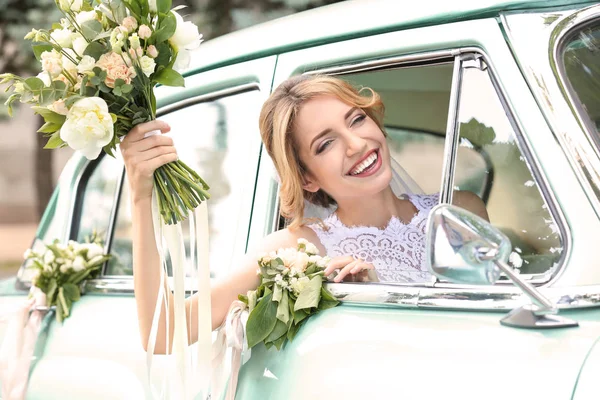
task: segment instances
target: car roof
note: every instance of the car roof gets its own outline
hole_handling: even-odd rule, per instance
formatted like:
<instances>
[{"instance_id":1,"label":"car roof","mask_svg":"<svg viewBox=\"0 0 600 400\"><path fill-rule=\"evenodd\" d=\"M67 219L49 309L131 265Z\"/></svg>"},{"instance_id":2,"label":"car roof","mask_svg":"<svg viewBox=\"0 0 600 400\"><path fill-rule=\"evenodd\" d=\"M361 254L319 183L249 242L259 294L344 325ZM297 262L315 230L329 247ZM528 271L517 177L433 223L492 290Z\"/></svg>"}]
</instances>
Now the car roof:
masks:
<instances>
[{"instance_id":1,"label":"car roof","mask_svg":"<svg viewBox=\"0 0 600 400\"><path fill-rule=\"evenodd\" d=\"M538 10L560 7L572 7L596 3L588 0L432 0L423 2L391 0L349 0L280 18L231 33L203 43L198 51L193 53L191 66L186 75L230 64L346 39L421 26L497 16L500 12Z\"/></svg>"}]
</instances>

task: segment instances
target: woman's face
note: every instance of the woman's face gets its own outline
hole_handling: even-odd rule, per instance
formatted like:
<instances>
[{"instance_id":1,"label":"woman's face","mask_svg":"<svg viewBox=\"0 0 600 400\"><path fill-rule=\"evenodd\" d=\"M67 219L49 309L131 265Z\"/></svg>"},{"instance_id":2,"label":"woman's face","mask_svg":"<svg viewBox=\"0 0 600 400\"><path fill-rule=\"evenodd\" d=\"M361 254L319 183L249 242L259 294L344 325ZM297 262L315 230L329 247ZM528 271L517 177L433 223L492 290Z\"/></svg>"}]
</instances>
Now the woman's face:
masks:
<instances>
[{"instance_id":1,"label":"woman's face","mask_svg":"<svg viewBox=\"0 0 600 400\"><path fill-rule=\"evenodd\" d=\"M338 202L346 199L375 195L389 186L392 176L391 172L389 151L384 135L375 122L360 109L347 104L332 96L319 96L304 103L299 110L294 127L294 138L300 152L300 158L307 170L305 189L312 192L322 189Z\"/></svg>"}]
</instances>

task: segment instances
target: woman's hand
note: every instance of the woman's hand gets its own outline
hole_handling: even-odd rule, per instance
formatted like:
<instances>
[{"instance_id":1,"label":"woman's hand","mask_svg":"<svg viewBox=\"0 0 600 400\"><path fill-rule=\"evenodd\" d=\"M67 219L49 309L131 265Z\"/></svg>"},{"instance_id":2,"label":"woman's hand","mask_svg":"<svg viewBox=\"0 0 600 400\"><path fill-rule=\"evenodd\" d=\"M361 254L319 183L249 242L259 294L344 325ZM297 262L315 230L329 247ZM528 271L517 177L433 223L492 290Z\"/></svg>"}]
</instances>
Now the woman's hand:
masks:
<instances>
[{"instance_id":1,"label":"woman's hand","mask_svg":"<svg viewBox=\"0 0 600 400\"><path fill-rule=\"evenodd\" d=\"M333 281L337 283L342 281L349 282L356 282L377 281L374 266L371 264L355 258L351 256L339 256L331 259L326 268L324 273L327 278L336 270L338 274L334 277Z\"/></svg>"},{"instance_id":2,"label":"woman's hand","mask_svg":"<svg viewBox=\"0 0 600 400\"><path fill-rule=\"evenodd\" d=\"M162 121L155 120L137 125L126 135L120 146L121 153L124 160L126 170L131 191L131 198L134 203L146 198L151 198L153 185L153 174L156 169L163 165L177 160L178 156L174 146L172 138L161 135L170 131L169 125ZM154 130L160 130L161 134L145 137L145 135Z\"/></svg>"}]
</instances>

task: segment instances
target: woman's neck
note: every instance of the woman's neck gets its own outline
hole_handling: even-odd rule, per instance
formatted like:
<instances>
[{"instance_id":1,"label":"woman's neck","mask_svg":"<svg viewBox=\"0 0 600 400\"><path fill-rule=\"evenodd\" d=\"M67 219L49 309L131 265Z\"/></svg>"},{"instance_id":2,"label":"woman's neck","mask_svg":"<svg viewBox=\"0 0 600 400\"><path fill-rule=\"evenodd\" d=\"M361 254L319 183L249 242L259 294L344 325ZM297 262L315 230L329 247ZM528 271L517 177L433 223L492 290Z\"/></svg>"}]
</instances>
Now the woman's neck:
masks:
<instances>
[{"instance_id":1,"label":"woman's neck","mask_svg":"<svg viewBox=\"0 0 600 400\"><path fill-rule=\"evenodd\" d=\"M384 228L393 216L397 217L402 215L401 208L402 210L403 201L397 198L389 186L387 189L372 197L366 198L362 197L358 198L346 198L338 201L338 207L336 213L339 220L346 226L370 226Z\"/></svg>"}]
</instances>

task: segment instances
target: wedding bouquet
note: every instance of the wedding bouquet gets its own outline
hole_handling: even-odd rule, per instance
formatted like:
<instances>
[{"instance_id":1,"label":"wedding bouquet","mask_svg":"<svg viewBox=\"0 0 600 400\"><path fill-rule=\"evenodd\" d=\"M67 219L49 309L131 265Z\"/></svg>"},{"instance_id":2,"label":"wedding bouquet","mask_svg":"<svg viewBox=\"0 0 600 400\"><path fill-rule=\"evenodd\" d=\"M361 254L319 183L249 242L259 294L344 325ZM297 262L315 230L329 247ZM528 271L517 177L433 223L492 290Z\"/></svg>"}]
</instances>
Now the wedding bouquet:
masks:
<instances>
[{"instance_id":1,"label":"wedding bouquet","mask_svg":"<svg viewBox=\"0 0 600 400\"><path fill-rule=\"evenodd\" d=\"M250 312L247 323L246 333L249 349L259 343L264 342L267 348L274 346L279 350L286 340L292 341L297 332L309 316L326 309L334 307L339 303L328 290L323 287L324 275L324 270L330 258L319 256L317 248L311 243L303 239L299 239L297 248L285 248L260 257L258 261L259 267L258 273L261 278L261 283L257 290L249 291L246 296L240 295L239 299L247 304Z\"/></svg>"},{"instance_id":2,"label":"wedding bouquet","mask_svg":"<svg viewBox=\"0 0 600 400\"><path fill-rule=\"evenodd\" d=\"M116 146L134 125L156 119L156 99L153 91L156 84L171 86L184 86L184 79L176 70L188 67L190 60L190 51L198 47L202 37L192 22L185 22L177 12L178 8L171 9L171 0L57 0L57 5L65 16L49 30L34 29L24 37L32 42L33 53L41 62L41 72L35 77L22 77L6 73L0 75L0 84L8 84L7 90L13 90L6 103L10 116L15 100L32 105L33 110L42 116L46 123L38 130L49 138L45 148L50 149L67 146L79 151L89 159L96 159L102 150L111 156ZM180 160L157 169L154 176L160 213L165 223L171 224L185 219L188 213L209 197L207 184L189 167Z\"/></svg>"},{"instance_id":3,"label":"wedding bouquet","mask_svg":"<svg viewBox=\"0 0 600 400\"><path fill-rule=\"evenodd\" d=\"M50 244L46 244L44 253L38 253L28 249L24 255L24 259L32 261L28 268L34 270L32 284L46 294L47 307L56 306L56 319L60 322L69 316L72 304L80 298L81 292L80 284L86 279L93 278L110 256L105 254L99 238L95 233L86 243L80 243L70 240L67 245L61 244L56 240Z\"/></svg>"}]
</instances>

